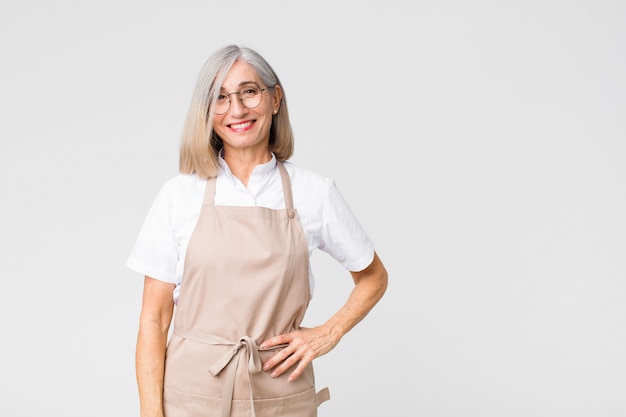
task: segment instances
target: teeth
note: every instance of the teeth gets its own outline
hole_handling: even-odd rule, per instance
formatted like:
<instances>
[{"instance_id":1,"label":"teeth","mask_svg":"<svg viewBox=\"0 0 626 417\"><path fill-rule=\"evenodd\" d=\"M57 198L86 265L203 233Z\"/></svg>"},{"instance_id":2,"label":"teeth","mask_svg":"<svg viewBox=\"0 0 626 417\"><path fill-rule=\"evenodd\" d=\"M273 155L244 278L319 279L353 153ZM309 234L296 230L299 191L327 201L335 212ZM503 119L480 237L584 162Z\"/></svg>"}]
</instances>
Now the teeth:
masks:
<instances>
[{"instance_id":1,"label":"teeth","mask_svg":"<svg viewBox=\"0 0 626 417\"><path fill-rule=\"evenodd\" d=\"M247 122L236 124L231 124L231 128L234 129L243 129L251 125L253 123L249 121Z\"/></svg>"}]
</instances>

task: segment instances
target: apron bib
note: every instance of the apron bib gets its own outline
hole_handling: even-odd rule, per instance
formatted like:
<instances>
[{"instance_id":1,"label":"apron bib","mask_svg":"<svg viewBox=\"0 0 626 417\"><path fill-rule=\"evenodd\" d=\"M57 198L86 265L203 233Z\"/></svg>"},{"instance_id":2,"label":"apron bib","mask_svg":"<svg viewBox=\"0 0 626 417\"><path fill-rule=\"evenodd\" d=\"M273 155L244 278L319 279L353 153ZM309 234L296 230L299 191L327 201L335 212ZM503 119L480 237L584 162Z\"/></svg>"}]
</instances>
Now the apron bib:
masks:
<instances>
[{"instance_id":1,"label":"apron bib","mask_svg":"<svg viewBox=\"0 0 626 417\"><path fill-rule=\"evenodd\" d=\"M289 177L282 163L277 162L282 181L286 208L281 210L257 207L214 206L215 178L208 179L201 211L187 248L181 291L175 313L173 331L166 350L164 388L164 409L166 417L316 417L318 405L330 398L326 388L316 393L313 368L310 364L295 382L287 382L292 367L276 379L261 369L263 363L283 347L262 351L258 345L269 337L299 329L310 299L308 246L293 203Z\"/></svg>"}]
</instances>

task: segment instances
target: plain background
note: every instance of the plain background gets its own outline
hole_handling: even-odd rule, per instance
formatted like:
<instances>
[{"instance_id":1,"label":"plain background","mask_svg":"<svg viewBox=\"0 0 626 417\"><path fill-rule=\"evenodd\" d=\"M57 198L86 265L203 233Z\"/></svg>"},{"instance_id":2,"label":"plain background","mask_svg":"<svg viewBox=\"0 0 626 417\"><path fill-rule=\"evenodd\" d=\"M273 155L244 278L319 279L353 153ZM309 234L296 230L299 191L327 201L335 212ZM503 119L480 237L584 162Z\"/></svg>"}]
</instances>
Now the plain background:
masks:
<instances>
[{"instance_id":1,"label":"plain background","mask_svg":"<svg viewBox=\"0 0 626 417\"><path fill-rule=\"evenodd\" d=\"M626 416L626 218L626 5L619 1L320 1L304 3L292 1L48 1L0 2L0 273L1 277L0 406L5 416L138 416L133 357L143 279L124 265L148 208L162 183L177 173L179 136L198 70L212 51L229 43L253 47L266 57L283 81L296 136L295 162L333 178L371 236L390 274L389 291L373 311L335 350L315 362L319 387L329 386L333 399L320 407L320 416L528 417ZM320 323L342 303L351 287L350 276L323 254L314 257L317 288L306 323Z\"/></svg>"}]
</instances>

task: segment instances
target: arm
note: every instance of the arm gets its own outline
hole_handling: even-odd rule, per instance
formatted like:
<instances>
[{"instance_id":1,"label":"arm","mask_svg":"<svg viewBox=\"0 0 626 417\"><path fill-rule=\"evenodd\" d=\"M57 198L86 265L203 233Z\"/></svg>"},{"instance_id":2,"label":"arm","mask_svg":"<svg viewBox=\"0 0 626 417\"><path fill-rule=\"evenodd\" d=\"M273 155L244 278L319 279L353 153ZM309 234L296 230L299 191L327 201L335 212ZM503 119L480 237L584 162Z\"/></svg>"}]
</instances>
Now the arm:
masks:
<instances>
[{"instance_id":1,"label":"arm","mask_svg":"<svg viewBox=\"0 0 626 417\"><path fill-rule=\"evenodd\" d=\"M288 378L294 381L314 359L327 353L337 345L343 336L364 318L381 298L386 290L388 279L387 271L376 253L373 260L367 268L358 272L351 272L355 285L345 304L324 324L313 328L303 328L294 332L273 337L263 342L260 348L268 348L276 345L285 344L290 345L264 363L263 369L267 371L272 370L271 377L277 377L299 361L298 365Z\"/></svg>"},{"instance_id":2,"label":"arm","mask_svg":"<svg viewBox=\"0 0 626 417\"><path fill-rule=\"evenodd\" d=\"M141 417L163 417L163 405L162 401L165 354L168 332L174 310L173 293L175 285L164 282L145 276L142 306L136 349L136 375L139 392L140 410Z\"/></svg>"}]
</instances>

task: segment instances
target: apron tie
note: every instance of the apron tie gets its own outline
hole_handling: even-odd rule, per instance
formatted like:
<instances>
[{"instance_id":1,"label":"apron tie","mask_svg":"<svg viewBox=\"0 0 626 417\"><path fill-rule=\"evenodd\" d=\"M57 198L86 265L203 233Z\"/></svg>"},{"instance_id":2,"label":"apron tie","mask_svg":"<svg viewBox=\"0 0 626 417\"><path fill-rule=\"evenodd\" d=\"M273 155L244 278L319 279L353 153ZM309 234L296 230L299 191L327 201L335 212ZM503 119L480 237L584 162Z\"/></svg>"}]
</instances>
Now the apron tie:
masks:
<instances>
[{"instance_id":1,"label":"apron tie","mask_svg":"<svg viewBox=\"0 0 626 417\"><path fill-rule=\"evenodd\" d=\"M261 361L258 346L254 340L248 336L243 336L237 344L235 344L231 350L225 354L215 363L209 368L209 372L214 376L218 376L219 374L237 354L243 346L245 347L248 353L248 369L249 373L257 373L261 371ZM227 342L225 344L232 344Z\"/></svg>"},{"instance_id":2,"label":"apron tie","mask_svg":"<svg viewBox=\"0 0 626 417\"><path fill-rule=\"evenodd\" d=\"M262 368L261 360L259 352L261 350L254 339L248 336L242 336L238 342L233 342L214 336L197 333L179 328L175 328L173 333L180 337L206 344L213 345L217 345L232 346L232 349L226 353L208 368L212 376L217 376L228 367L225 372L224 393L222 415L224 417L229 417L231 413L236 375L240 359L243 353L247 351L248 361L248 371L249 375L261 372ZM256 417L252 387L252 381L250 376L249 381L249 392L251 417ZM288 345L279 345L266 350L274 350ZM234 359L234 364L229 367L228 366Z\"/></svg>"},{"instance_id":3,"label":"apron tie","mask_svg":"<svg viewBox=\"0 0 626 417\"><path fill-rule=\"evenodd\" d=\"M223 356L209 368L209 372L214 376L218 376L235 357L235 364L226 371L225 377L224 394L222 416L227 417L231 416L232 401L234 390L237 369L241 355L239 353L244 347L248 354L248 373L251 374L261 372L261 364L258 346L254 340L248 336L243 336L238 343L234 344L233 348ZM250 379L249 388L251 417L256 417L253 399L252 384Z\"/></svg>"}]
</instances>

